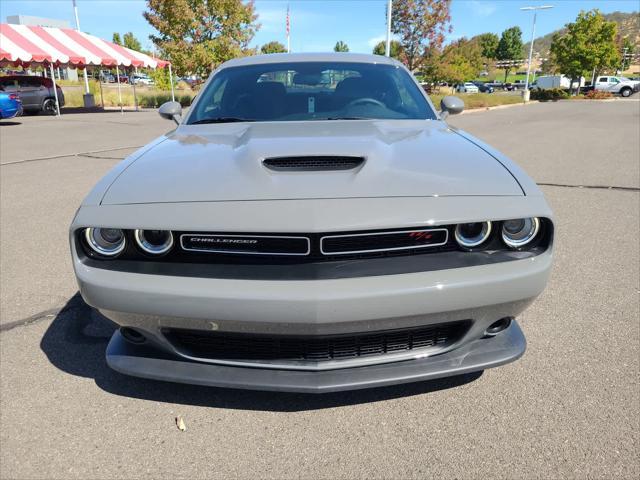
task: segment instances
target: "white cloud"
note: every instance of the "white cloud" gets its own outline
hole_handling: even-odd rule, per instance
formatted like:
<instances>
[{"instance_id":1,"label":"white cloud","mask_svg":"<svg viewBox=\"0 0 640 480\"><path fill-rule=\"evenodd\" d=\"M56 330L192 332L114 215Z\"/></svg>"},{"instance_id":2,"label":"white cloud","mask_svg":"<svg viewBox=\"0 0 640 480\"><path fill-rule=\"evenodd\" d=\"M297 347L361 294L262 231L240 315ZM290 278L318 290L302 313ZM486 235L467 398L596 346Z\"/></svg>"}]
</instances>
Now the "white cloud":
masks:
<instances>
[{"instance_id":1,"label":"white cloud","mask_svg":"<svg viewBox=\"0 0 640 480\"><path fill-rule=\"evenodd\" d=\"M475 15L483 17L487 17L493 14L497 9L497 5L491 2L482 1L478 0L473 0L469 2L470 8Z\"/></svg>"},{"instance_id":2,"label":"white cloud","mask_svg":"<svg viewBox=\"0 0 640 480\"><path fill-rule=\"evenodd\" d=\"M367 45L372 49L379 43L382 41L386 41L386 35L381 35L369 39L368 41L367 39Z\"/></svg>"}]
</instances>

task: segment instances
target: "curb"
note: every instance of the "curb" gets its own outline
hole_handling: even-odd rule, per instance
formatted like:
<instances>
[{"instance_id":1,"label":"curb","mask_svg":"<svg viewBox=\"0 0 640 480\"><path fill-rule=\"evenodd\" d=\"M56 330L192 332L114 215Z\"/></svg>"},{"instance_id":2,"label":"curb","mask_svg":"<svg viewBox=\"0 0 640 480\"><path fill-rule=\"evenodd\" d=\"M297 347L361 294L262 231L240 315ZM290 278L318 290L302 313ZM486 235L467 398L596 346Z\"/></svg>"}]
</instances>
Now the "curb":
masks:
<instances>
[{"instance_id":1,"label":"curb","mask_svg":"<svg viewBox=\"0 0 640 480\"><path fill-rule=\"evenodd\" d=\"M467 110L465 110L461 113L462 115L466 114L483 112L493 110L506 109L506 108L526 106L528 105L540 103L539 101L533 100L526 103L523 102L511 104L501 105L486 107L475 108Z\"/></svg>"}]
</instances>

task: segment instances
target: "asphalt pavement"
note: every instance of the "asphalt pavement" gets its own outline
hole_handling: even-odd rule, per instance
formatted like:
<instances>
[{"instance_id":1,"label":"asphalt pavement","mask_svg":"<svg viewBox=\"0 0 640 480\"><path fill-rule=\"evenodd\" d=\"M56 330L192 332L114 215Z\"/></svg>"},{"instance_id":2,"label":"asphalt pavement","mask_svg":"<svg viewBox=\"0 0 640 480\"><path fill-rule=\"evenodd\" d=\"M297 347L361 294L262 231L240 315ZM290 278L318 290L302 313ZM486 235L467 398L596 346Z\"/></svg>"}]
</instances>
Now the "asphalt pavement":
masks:
<instances>
[{"instance_id":1,"label":"asphalt pavement","mask_svg":"<svg viewBox=\"0 0 640 480\"><path fill-rule=\"evenodd\" d=\"M564 102L527 105L450 117L450 123L474 134L511 156L540 184L556 215L555 265L547 291L518 319L528 339L528 349L522 360L484 373L402 386L315 396L217 389L143 380L121 375L107 368L103 354L114 325L85 305L77 293L68 251L67 228L77 207L92 185L123 156L174 126L153 112L76 114L61 117L25 117L0 125L0 440L0 478L542 478L639 478L640 424L640 246L640 102L636 99L607 102ZM175 416L183 417L187 431L176 429Z\"/></svg>"}]
</instances>

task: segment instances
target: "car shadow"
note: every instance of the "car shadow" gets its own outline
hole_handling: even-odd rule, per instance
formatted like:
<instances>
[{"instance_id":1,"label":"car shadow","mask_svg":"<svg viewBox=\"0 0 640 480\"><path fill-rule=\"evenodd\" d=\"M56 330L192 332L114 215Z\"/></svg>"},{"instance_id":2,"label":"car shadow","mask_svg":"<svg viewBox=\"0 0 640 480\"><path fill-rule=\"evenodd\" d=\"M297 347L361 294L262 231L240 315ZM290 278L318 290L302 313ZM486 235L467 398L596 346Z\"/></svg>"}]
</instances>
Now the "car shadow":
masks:
<instances>
[{"instance_id":1,"label":"car shadow","mask_svg":"<svg viewBox=\"0 0 640 480\"><path fill-rule=\"evenodd\" d=\"M21 122L13 121L1 121L0 119L0 126L15 126L23 124Z\"/></svg>"},{"instance_id":2,"label":"car shadow","mask_svg":"<svg viewBox=\"0 0 640 480\"><path fill-rule=\"evenodd\" d=\"M179 384L138 378L123 375L109 368L105 360L105 349L110 338L117 326L85 303L79 293L76 293L54 319L41 340L40 347L52 364L66 373L92 379L103 390L116 395L161 402L234 409L283 412L306 411L367 403L429 393L457 387L475 381L481 376L480 372L441 379L372 389L320 394L309 394L242 390Z\"/></svg>"}]
</instances>

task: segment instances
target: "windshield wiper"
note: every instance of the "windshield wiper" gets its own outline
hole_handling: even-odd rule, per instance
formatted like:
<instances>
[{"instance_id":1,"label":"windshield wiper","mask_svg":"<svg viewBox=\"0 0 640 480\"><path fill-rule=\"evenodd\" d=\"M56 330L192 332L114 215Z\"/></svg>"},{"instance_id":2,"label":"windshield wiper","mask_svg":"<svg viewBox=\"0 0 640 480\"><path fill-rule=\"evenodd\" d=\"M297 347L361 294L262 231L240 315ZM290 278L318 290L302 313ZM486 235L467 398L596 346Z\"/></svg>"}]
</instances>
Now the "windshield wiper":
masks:
<instances>
[{"instance_id":1,"label":"windshield wiper","mask_svg":"<svg viewBox=\"0 0 640 480\"><path fill-rule=\"evenodd\" d=\"M213 118L207 118L194 121L189 124L199 124L218 123L222 123L245 122L252 122L256 120L246 118L234 117L217 117Z\"/></svg>"},{"instance_id":2,"label":"windshield wiper","mask_svg":"<svg viewBox=\"0 0 640 480\"><path fill-rule=\"evenodd\" d=\"M329 117L323 120L369 120L372 118L368 117L348 116L341 116L337 117Z\"/></svg>"}]
</instances>

